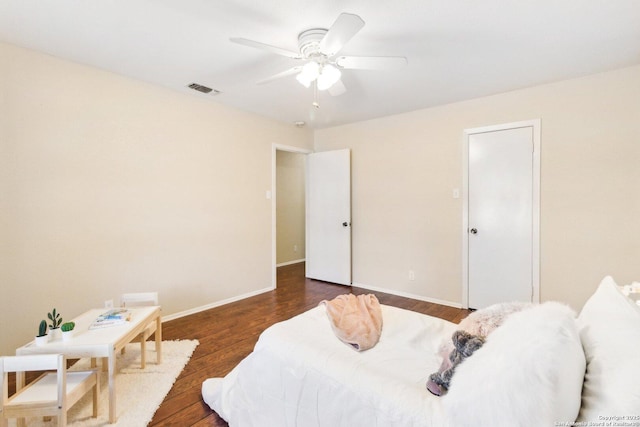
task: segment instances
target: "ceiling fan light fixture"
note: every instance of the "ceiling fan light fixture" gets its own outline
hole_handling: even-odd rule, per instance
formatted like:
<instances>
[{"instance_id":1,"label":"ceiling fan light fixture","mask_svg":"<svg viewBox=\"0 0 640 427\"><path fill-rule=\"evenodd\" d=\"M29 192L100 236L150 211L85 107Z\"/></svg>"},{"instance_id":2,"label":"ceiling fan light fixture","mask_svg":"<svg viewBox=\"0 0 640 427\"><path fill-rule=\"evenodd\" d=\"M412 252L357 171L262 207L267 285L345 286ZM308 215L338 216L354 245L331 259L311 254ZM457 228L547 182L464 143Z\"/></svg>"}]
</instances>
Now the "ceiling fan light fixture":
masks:
<instances>
[{"instance_id":1,"label":"ceiling fan light fixture","mask_svg":"<svg viewBox=\"0 0 640 427\"><path fill-rule=\"evenodd\" d=\"M320 74L317 78L317 82L318 90L324 90L328 89L336 83L341 77L341 73L339 69L334 66L330 64L324 65Z\"/></svg>"},{"instance_id":2,"label":"ceiling fan light fixture","mask_svg":"<svg viewBox=\"0 0 640 427\"><path fill-rule=\"evenodd\" d=\"M303 85L308 88L314 80L316 80L320 74L320 65L314 61L310 61L302 67L301 72L295 78Z\"/></svg>"},{"instance_id":3,"label":"ceiling fan light fixture","mask_svg":"<svg viewBox=\"0 0 640 427\"><path fill-rule=\"evenodd\" d=\"M296 77L296 78L300 84L301 84L307 88L309 88L311 84L312 80L307 79L306 76L303 75L303 73L299 73Z\"/></svg>"}]
</instances>

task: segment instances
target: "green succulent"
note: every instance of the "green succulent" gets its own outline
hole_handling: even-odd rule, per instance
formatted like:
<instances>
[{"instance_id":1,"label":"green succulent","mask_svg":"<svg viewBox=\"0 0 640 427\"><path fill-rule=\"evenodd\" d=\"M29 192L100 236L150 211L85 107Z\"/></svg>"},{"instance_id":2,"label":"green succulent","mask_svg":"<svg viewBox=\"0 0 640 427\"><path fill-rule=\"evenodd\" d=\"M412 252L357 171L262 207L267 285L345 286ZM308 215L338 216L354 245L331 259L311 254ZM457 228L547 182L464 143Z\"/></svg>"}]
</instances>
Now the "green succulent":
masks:
<instances>
[{"instance_id":1,"label":"green succulent","mask_svg":"<svg viewBox=\"0 0 640 427\"><path fill-rule=\"evenodd\" d=\"M50 321L49 328L54 329L59 328L63 320L59 313L55 311L57 310L54 308L51 312L47 314L48 317Z\"/></svg>"},{"instance_id":2,"label":"green succulent","mask_svg":"<svg viewBox=\"0 0 640 427\"><path fill-rule=\"evenodd\" d=\"M37 336L40 337L47 335L47 324L45 320L41 320L40 324L39 325L39 332Z\"/></svg>"},{"instance_id":3,"label":"green succulent","mask_svg":"<svg viewBox=\"0 0 640 427\"><path fill-rule=\"evenodd\" d=\"M64 332L68 332L73 330L75 326L75 323L73 322L66 322L61 325L61 330Z\"/></svg>"}]
</instances>

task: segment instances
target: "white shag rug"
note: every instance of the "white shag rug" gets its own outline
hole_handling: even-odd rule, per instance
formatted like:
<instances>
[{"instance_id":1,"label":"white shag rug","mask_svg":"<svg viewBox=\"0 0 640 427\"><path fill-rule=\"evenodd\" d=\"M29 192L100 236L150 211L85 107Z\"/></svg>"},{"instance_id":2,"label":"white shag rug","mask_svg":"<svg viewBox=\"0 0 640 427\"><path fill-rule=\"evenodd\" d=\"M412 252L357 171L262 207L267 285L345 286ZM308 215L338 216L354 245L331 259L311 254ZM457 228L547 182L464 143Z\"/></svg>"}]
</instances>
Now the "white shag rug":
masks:
<instances>
[{"instance_id":1,"label":"white shag rug","mask_svg":"<svg viewBox=\"0 0 640 427\"><path fill-rule=\"evenodd\" d=\"M147 344L147 361L145 370L140 369L140 343L127 344L124 355L119 354L117 358L116 391L116 405L117 421L114 425L108 423L109 404L108 399L108 378L106 372L101 372L99 412L97 418L92 418L91 392L89 392L68 411L68 426L73 427L120 426L124 427L145 426L152 420L153 416L175 381L186 365L198 344L197 340L162 341L162 364L156 364L155 344L150 340ZM54 418L46 422L40 417L27 419L27 427L44 427L55 426L58 421ZM71 370L81 370L89 367L89 359L82 359L71 368ZM9 420L9 427L15 427L15 420Z\"/></svg>"}]
</instances>

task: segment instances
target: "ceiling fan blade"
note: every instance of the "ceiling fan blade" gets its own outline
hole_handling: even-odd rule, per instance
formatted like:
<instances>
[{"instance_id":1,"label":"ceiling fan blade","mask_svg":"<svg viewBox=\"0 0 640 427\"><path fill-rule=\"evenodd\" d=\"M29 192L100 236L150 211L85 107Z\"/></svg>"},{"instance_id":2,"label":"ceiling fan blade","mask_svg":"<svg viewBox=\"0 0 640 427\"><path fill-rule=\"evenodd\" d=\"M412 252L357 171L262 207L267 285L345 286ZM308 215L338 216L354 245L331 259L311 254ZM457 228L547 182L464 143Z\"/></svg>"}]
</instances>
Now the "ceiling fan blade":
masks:
<instances>
[{"instance_id":1,"label":"ceiling fan blade","mask_svg":"<svg viewBox=\"0 0 640 427\"><path fill-rule=\"evenodd\" d=\"M269 45L259 42L243 38L230 38L229 40L232 42L250 47L268 51L276 54L295 59L301 59L302 57L301 53L291 51L281 48L274 46Z\"/></svg>"},{"instance_id":2,"label":"ceiling fan blade","mask_svg":"<svg viewBox=\"0 0 640 427\"><path fill-rule=\"evenodd\" d=\"M329 94L332 96L338 96L346 92L346 88L341 79L340 79L330 87L328 89Z\"/></svg>"},{"instance_id":3,"label":"ceiling fan blade","mask_svg":"<svg viewBox=\"0 0 640 427\"><path fill-rule=\"evenodd\" d=\"M404 57L365 57L341 56L336 59L336 65L341 68L346 69L356 69L379 70L395 70L404 67L407 63L407 59Z\"/></svg>"},{"instance_id":4,"label":"ceiling fan blade","mask_svg":"<svg viewBox=\"0 0 640 427\"><path fill-rule=\"evenodd\" d=\"M258 84L265 84L277 79L289 76L295 74L299 73L302 69L302 66L297 66L276 74L264 79L257 82L255 83Z\"/></svg>"},{"instance_id":5,"label":"ceiling fan blade","mask_svg":"<svg viewBox=\"0 0 640 427\"><path fill-rule=\"evenodd\" d=\"M319 44L320 52L330 57L334 55L341 50L344 45L366 24L359 16L354 14L342 13L338 17Z\"/></svg>"}]
</instances>

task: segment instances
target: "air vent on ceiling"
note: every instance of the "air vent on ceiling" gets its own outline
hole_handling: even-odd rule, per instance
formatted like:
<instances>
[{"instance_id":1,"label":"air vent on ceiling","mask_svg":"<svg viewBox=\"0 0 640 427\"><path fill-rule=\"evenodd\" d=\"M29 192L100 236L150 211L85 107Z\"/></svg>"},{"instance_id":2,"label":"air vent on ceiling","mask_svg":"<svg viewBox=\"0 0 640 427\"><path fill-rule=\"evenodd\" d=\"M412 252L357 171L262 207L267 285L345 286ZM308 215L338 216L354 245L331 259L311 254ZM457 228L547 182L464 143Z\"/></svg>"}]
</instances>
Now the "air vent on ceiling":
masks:
<instances>
[{"instance_id":1,"label":"air vent on ceiling","mask_svg":"<svg viewBox=\"0 0 640 427\"><path fill-rule=\"evenodd\" d=\"M213 95L216 95L220 93L220 91L195 83L192 83L187 86L190 88L203 93L208 93L206 94L213 92Z\"/></svg>"}]
</instances>

